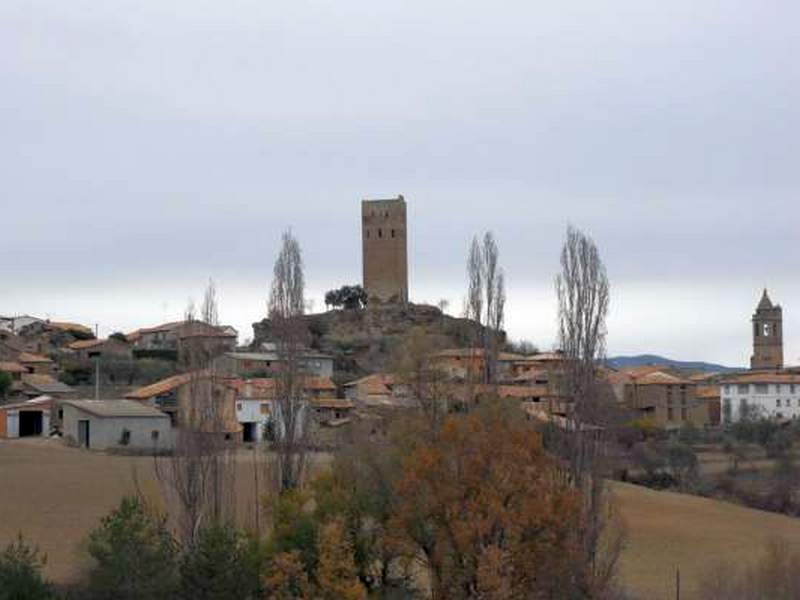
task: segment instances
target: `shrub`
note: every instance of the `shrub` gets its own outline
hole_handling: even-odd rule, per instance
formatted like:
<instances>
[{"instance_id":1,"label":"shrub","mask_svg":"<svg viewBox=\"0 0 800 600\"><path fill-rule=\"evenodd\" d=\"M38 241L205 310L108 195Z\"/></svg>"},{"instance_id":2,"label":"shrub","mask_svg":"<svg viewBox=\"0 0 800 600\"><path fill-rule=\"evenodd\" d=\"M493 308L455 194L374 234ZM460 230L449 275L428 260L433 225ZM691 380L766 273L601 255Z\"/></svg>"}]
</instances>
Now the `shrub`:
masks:
<instances>
[{"instance_id":1,"label":"shrub","mask_svg":"<svg viewBox=\"0 0 800 600\"><path fill-rule=\"evenodd\" d=\"M96 562L90 574L90 593L99 600L167 600L174 597L176 589L176 543L167 529L164 519L151 513L139 498L132 497L123 498L118 507L102 520L100 527L89 535L89 552Z\"/></svg>"},{"instance_id":2,"label":"shrub","mask_svg":"<svg viewBox=\"0 0 800 600\"><path fill-rule=\"evenodd\" d=\"M0 398L5 398L8 391L11 387L13 382L12 378L10 374L6 372L0 372Z\"/></svg>"},{"instance_id":3,"label":"shrub","mask_svg":"<svg viewBox=\"0 0 800 600\"><path fill-rule=\"evenodd\" d=\"M205 528L199 532L195 545L186 552L181 562L181 588L183 596L188 600L225 600L229 598L248 600L260 597L260 579L261 553L258 541L251 539L231 526L219 525Z\"/></svg>"},{"instance_id":4,"label":"shrub","mask_svg":"<svg viewBox=\"0 0 800 600\"><path fill-rule=\"evenodd\" d=\"M46 561L45 557L40 556L38 549L27 545L20 533L16 540L11 542L0 556L0 600L47 600L55 597L48 583L43 580L41 570Z\"/></svg>"}]
</instances>

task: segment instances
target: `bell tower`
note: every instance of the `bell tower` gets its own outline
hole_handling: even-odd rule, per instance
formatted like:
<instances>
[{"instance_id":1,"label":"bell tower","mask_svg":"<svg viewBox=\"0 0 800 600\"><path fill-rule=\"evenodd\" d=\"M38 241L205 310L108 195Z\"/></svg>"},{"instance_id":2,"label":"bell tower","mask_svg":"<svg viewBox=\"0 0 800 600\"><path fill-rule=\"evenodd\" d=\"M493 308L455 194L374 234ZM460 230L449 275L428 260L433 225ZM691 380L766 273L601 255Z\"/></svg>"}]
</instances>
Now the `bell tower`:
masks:
<instances>
[{"instance_id":1,"label":"bell tower","mask_svg":"<svg viewBox=\"0 0 800 600\"><path fill-rule=\"evenodd\" d=\"M778 305L773 305L765 288L761 299L752 318L753 328L753 354L751 358L751 369L756 370L762 369L773 370L783 369L783 347L782 308Z\"/></svg>"}]
</instances>

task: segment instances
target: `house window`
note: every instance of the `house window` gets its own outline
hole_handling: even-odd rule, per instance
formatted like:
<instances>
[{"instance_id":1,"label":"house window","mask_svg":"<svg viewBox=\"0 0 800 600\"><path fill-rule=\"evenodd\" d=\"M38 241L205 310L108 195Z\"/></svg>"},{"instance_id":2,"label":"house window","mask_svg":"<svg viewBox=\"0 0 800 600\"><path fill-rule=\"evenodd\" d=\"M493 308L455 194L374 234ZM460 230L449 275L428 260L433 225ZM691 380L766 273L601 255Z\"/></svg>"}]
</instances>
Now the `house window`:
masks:
<instances>
[{"instance_id":1,"label":"house window","mask_svg":"<svg viewBox=\"0 0 800 600\"><path fill-rule=\"evenodd\" d=\"M261 403L260 406L260 412L262 415L269 414L269 404L267 403Z\"/></svg>"},{"instance_id":2,"label":"house window","mask_svg":"<svg viewBox=\"0 0 800 600\"><path fill-rule=\"evenodd\" d=\"M776 399L776 407L781 407L781 399Z\"/></svg>"},{"instance_id":3,"label":"house window","mask_svg":"<svg viewBox=\"0 0 800 600\"><path fill-rule=\"evenodd\" d=\"M731 420L731 401L728 397L723 400L723 419L726 423Z\"/></svg>"},{"instance_id":4,"label":"house window","mask_svg":"<svg viewBox=\"0 0 800 600\"><path fill-rule=\"evenodd\" d=\"M790 407L791 405L791 399L786 398L785 403L786 407Z\"/></svg>"},{"instance_id":5,"label":"house window","mask_svg":"<svg viewBox=\"0 0 800 600\"><path fill-rule=\"evenodd\" d=\"M128 429L123 429L121 433L120 444L125 446L129 444L130 442L131 437L131 433Z\"/></svg>"},{"instance_id":6,"label":"house window","mask_svg":"<svg viewBox=\"0 0 800 600\"><path fill-rule=\"evenodd\" d=\"M782 389L782 388L781 384L775 384L775 393L781 393Z\"/></svg>"},{"instance_id":7,"label":"house window","mask_svg":"<svg viewBox=\"0 0 800 600\"><path fill-rule=\"evenodd\" d=\"M737 387L737 392L740 394L745 394L749 393L749 384L738 384Z\"/></svg>"},{"instance_id":8,"label":"house window","mask_svg":"<svg viewBox=\"0 0 800 600\"><path fill-rule=\"evenodd\" d=\"M159 438L159 431L157 430L153 430L151 433L151 438L153 441L157 441Z\"/></svg>"},{"instance_id":9,"label":"house window","mask_svg":"<svg viewBox=\"0 0 800 600\"><path fill-rule=\"evenodd\" d=\"M768 392L768 384L755 384L755 393L758 394L767 394ZM776 392L780 393L780 386L777 386Z\"/></svg>"},{"instance_id":10,"label":"house window","mask_svg":"<svg viewBox=\"0 0 800 600\"><path fill-rule=\"evenodd\" d=\"M378 230L378 237L381 238L382 238L382 230L380 227Z\"/></svg>"},{"instance_id":11,"label":"house window","mask_svg":"<svg viewBox=\"0 0 800 600\"><path fill-rule=\"evenodd\" d=\"M242 411L243 409L243 405L240 401L236 406L237 406L237 411Z\"/></svg>"},{"instance_id":12,"label":"house window","mask_svg":"<svg viewBox=\"0 0 800 600\"><path fill-rule=\"evenodd\" d=\"M795 384L791 384L790 387L790 392L793 394L797 393L796 392Z\"/></svg>"},{"instance_id":13,"label":"house window","mask_svg":"<svg viewBox=\"0 0 800 600\"><path fill-rule=\"evenodd\" d=\"M667 419L671 421L672 419L673 421L673 409L672 407L668 407L667 412Z\"/></svg>"},{"instance_id":14,"label":"house window","mask_svg":"<svg viewBox=\"0 0 800 600\"><path fill-rule=\"evenodd\" d=\"M391 237L394 238L395 238L395 229L391 229Z\"/></svg>"},{"instance_id":15,"label":"house window","mask_svg":"<svg viewBox=\"0 0 800 600\"><path fill-rule=\"evenodd\" d=\"M366 238L369 239L370 237L370 231L368 230L366 230L365 233Z\"/></svg>"},{"instance_id":16,"label":"house window","mask_svg":"<svg viewBox=\"0 0 800 600\"><path fill-rule=\"evenodd\" d=\"M726 394L729 393L730 393L730 385L725 384L727 385L724 386L724 390Z\"/></svg>"}]
</instances>

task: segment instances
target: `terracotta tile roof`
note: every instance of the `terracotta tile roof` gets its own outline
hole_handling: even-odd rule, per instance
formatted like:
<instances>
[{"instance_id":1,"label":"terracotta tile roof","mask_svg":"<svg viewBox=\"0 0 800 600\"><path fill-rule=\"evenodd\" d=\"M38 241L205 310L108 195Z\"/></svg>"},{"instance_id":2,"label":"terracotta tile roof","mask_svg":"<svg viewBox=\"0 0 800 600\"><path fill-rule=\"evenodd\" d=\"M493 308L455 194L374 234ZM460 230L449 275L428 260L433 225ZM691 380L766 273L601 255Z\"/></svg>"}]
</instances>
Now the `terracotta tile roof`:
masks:
<instances>
[{"instance_id":1,"label":"terracotta tile roof","mask_svg":"<svg viewBox=\"0 0 800 600\"><path fill-rule=\"evenodd\" d=\"M324 391L336 391L336 386L333 382L330 377L306 377L303 381L303 386L305 390Z\"/></svg>"},{"instance_id":2,"label":"terracotta tile roof","mask_svg":"<svg viewBox=\"0 0 800 600\"><path fill-rule=\"evenodd\" d=\"M633 378L636 385L693 385L695 382L661 371L656 371Z\"/></svg>"},{"instance_id":3,"label":"terracotta tile roof","mask_svg":"<svg viewBox=\"0 0 800 600\"><path fill-rule=\"evenodd\" d=\"M72 332L70 331L79 332L85 334L94 335L94 331L89 327L81 324L68 322L63 322L49 321L48 324L52 327L63 331Z\"/></svg>"},{"instance_id":4,"label":"terracotta tile roof","mask_svg":"<svg viewBox=\"0 0 800 600\"><path fill-rule=\"evenodd\" d=\"M195 374L191 373L185 373L172 376L149 385L141 387L127 394L124 398L139 400L144 400L156 397L165 394L174 390L189 382Z\"/></svg>"},{"instance_id":5,"label":"terracotta tile roof","mask_svg":"<svg viewBox=\"0 0 800 600\"><path fill-rule=\"evenodd\" d=\"M396 384L396 379L393 375L387 374L373 374L351 382L345 385L345 387L356 387L360 395L373 396L388 396L392 393L391 388Z\"/></svg>"},{"instance_id":6,"label":"terracotta tile roof","mask_svg":"<svg viewBox=\"0 0 800 600\"><path fill-rule=\"evenodd\" d=\"M552 352L543 352L522 357L517 361L522 363L529 362L555 362L564 360L564 356L562 352L558 351L554 351Z\"/></svg>"},{"instance_id":7,"label":"terracotta tile roof","mask_svg":"<svg viewBox=\"0 0 800 600\"><path fill-rule=\"evenodd\" d=\"M277 393L278 383L275 378L254 378L250 379L235 379L229 380L228 384L235 389L240 396L247 398L257 398L274 399ZM330 379L325 377L315 377L304 379L304 390L309 391L328 391L335 392L336 387Z\"/></svg>"},{"instance_id":8,"label":"terracotta tile roof","mask_svg":"<svg viewBox=\"0 0 800 600\"><path fill-rule=\"evenodd\" d=\"M185 322L176 328L178 336L182 339L201 337L228 338L237 338L236 332L230 330L228 327L216 326L200 321Z\"/></svg>"},{"instance_id":9,"label":"terracotta tile roof","mask_svg":"<svg viewBox=\"0 0 800 600\"><path fill-rule=\"evenodd\" d=\"M91 340L81 340L70 343L67 347L73 350L79 350L86 349L98 346L103 344L106 340L95 339Z\"/></svg>"},{"instance_id":10,"label":"terracotta tile roof","mask_svg":"<svg viewBox=\"0 0 800 600\"><path fill-rule=\"evenodd\" d=\"M628 366L622 367L618 370L637 378L646 375L657 372L664 372L669 370L668 365L639 365L635 366Z\"/></svg>"},{"instance_id":11,"label":"terracotta tile roof","mask_svg":"<svg viewBox=\"0 0 800 600\"><path fill-rule=\"evenodd\" d=\"M607 381L610 385L625 384L631 383L635 380L632 375L628 373L611 369L607 369L601 373L601 377Z\"/></svg>"},{"instance_id":12,"label":"terracotta tile roof","mask_svg":"<svg viewBox=\"0 0 800 600\"><path fill-rule=\"evenodd\" d=\"M319 399L312 399L311 403L314 407L318 408L341 409L351 409L355 406L353 402L347 399L325 398Z\"/></svg>"},{"instance_id":13,"label":"terracotta tile roof","mask_svg":"<svg viewBox=\"0 0 800 600\"><path fill-rule=\"evenodd\" d=\"M53 361L49 358L45 356L40 355L26 352L22 352L17 359L18 362L23 364L27 363L31 364L36 363L52 363Z\"/></svg>"},{"instance_id":14,"label":"terracotta tile roof","mask_svg":"<svg viewBox=\"0 0 800 600\"><path fill-rule=\"evenodd\" d=\"M24 373L28 370L17 362L0 362L0 372L15 373Z\"/></svg>"},{"instance_id":15,"label":"terracotta tile roof","mask_svg":"<svg viewBox=\"0 0 800 600\"><path fill-rule=\"evenodd\" d=\"M168 332L173 330L179 327L185 323L185 321L175 321L166 323L152 327L146 328L141 328L132 333L139 333L139 335L149 333L164 332Z\"/></svg>"},{"instance_id":16,"label":"terracotta tile roof","mask_svg":"<svg viewBox=\"0 0 800 600\"><path fill-rule=\"evenodd\" d=\"M696 373L689 376L688 379L692 381L699 382L706 381L715 378L721 374L714 372L712 373Z\"/></svg>"},{"instance_id":17,"label":"terracotta tile roof","mask_svg":"<svg viewBox=\"0 0 800 600\"><path fill-rule=\"evenodd\" d=\"M696 397L704 399L720 399L720 390L719 386L715 385L711 385L709 386L698 386L696 392Z\"/></svg>"},{"instance_id":18,"label":"terracotta tile roof","mask_svg":"<svg viewBox=\"0 0 800 600\"><path fill-rule=\"evenodd\" d=\"M800 383L800 374L781 372L755 372L739 375L734 375L722 380L721 383L726 384L751 383Z\"/></svg>"}]
</instances>

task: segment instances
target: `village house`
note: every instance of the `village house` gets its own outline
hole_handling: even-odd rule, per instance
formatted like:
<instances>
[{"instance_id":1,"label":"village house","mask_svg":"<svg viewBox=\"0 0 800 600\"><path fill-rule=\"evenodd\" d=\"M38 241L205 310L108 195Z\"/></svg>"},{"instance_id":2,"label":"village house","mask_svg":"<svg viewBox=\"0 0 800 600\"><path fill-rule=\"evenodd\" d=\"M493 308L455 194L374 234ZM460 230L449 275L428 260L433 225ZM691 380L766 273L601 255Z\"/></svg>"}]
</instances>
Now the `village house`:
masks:
<instances>
[{"instance_id":1,"label":"village house","mask_svg":"<svg viewBox=\"0 0 800 600\"><path fill-rule=\"evenodd\" d=\"M352 412L355 407L354 403L347 399L327 398L311 399L311 406L313 410L313 417L316 423L320 425L333 427L343 425L349 422Z\"/></svg>"},{"instance_id":2,"label":"village house","mask_svg":"<svg viewBox=\"0 0 800 600\"><path fill-rule=\"evenodd\" d=\"M480 380L486 364L484 348L455 348L440 351L432 355L431 359L435 365L451 378L462 380L470 379ZM509 376L513 371L515 363L525 360L525 356L511 353L499 352L497 356L498 376L503 377Z\"/></svg>"},{"instance_id":3,"label":"village house","mask_svg":"<svg viewBox=\"0 0 800 600\"><path fill-rule=\"evenodd\" d=\"M142 403L130 400L70 400L61 402L63 439L87 449L105 450L109 449L149 451L171 449L174 441L169 418L164 413Z\"/></svg>"},{"instance_id":4,"label":"village house","mask_svg":"<svg viewBox=\"0 0 800 600\"><path fill-rule=\"evenodd\" d=\"M77 390L57 380L52 375L32 373L34 374L23 374L22 379L21 394L30 398L34 398L43 395L47 395L56 399L65 399L76 398L78 394Z\"/></svg>"},{"instance_id":5,"label":"village house","mask_svg":"<svg viewBox=\"0 0 800 600\"><path fill-rule=\"evenodd\" d=\"M18 336L10 332L4 330L0 330L0 360L5 361L15 361L20 354L25 351L25 345L23 340Z\"/></svg>"},{"instance_id":6,"label":"village house","mask_svg":"<svg viewBox=\"0 0 800 600\"><path fill-rule=\"evenodd\" d=\"M75 355L75 358L81 361L90 361L98 358L102 358L122 360L130 360L132 357L132 350L131 345L123 341L113 338L107 339L79 340L68 345L68 349Z\"/></svg>"},{"instance_id":7,"label":"village house","mask_svg":"<svg viewBox=\"0 0 800 600\"><path fill-rule=\"evenodd\" d=\"M721 399L721 424L734 423L744 418L796 419L800 414L800 374L777 371L764 371L724 377L719 384L719 392Z\"/></svg>"},{"instance_id":8,"label":"village house","mask_svg":"<svg viewBox=\"0 0 800 600\"><path fill-rule=\"evenodd\" d=\"M34 323L45 321L39 318L28 315L20 315L11 317L5 316L0 316L0 330L15 334L16 334L23 328Z\"/></svg>"},{"instance_id":9,"label":"village house","mask_svg":"<svg viewBox=\"0 0 800 600\"><path fill-rule=\"evenodd\" d=\"M45 375L55 376L58 370L56 363L47 356L26 352L21 352L14 360L24 367L27 373Z\"/></svg>"},{"instance_id":10,"label":"village house","mask_svg":"<svg viewBox=\"0 0 800 600\"><path fill-rule=\"evenodd\" d=\"M125 335L126 340L133 345L134 353L142 355L154 351L172 351L179 355L189 344L202 347L206 353L216 356L235 349L238 335L235 329L229 326L215 326L199 321L176 321L149 328L140 329Z\"/></svg>"},{"instance_id":11,"label":"village house","mask_svg":"<svg viewBox=\"0 0 800 600\"><path fill-rule=\"evenodd\" d=\"M707 400L696 398L697 384L687 378L667 372L662 366L647 366L606 373L605 378L612 388L619 402L636 413L639 418L647 419L656 426L669 429L688 424L702 428L710 424L708 405Z\"/></svg>"},{"instance_id":12,"label":"village house","mask_svg":"<svg viewBox=\"0 0 800 600\"><path fill-rule=\"evenodd\" d=\"M344 385L345 397L356 405L367 407L385 406L392 407L406 407L416 405L408 386L393 375L378 373L349 382Z\"/></svg>"},{"instance_id":13,"label":"village house","mask_svg":"<svg viewBox=\"0 0 800 600\"><path fill-rule=\"evenodd\" d=\"M49 435L51 426L51 413L53 409L53 398L46 396L42 396L21 402L0 406L0 438L11 439L26 437Z\"/></svg>"},{"instance_id":14,"label":"village house","mask_svg":"<svg viewBox=\"0 0 800 600\"><path fill-rule=\"evenodd\" d=\"M28 372L27 369L17 362L9 361L2 361L0 364L0 372L5 373L11 378L11 386L6 392L6 397L12 397L22 392L23 387L22 376Z\"/></svg>"},{"instance_id":15,"label":"village house","mask_svg":"<svg viewBox=\"0 0 800 600\"><path fill-rule=\"evenodd\" d=\"M267 377L279 373L284 362L273 344L264 344L262 352L227 352L218 358L215 364L219 370L236 377ZM300 370L306 374L326 378L332 377L334 368L334 360L332 356L306 348L299 351L297 359Z\"/></svg>"}]
</instances>

